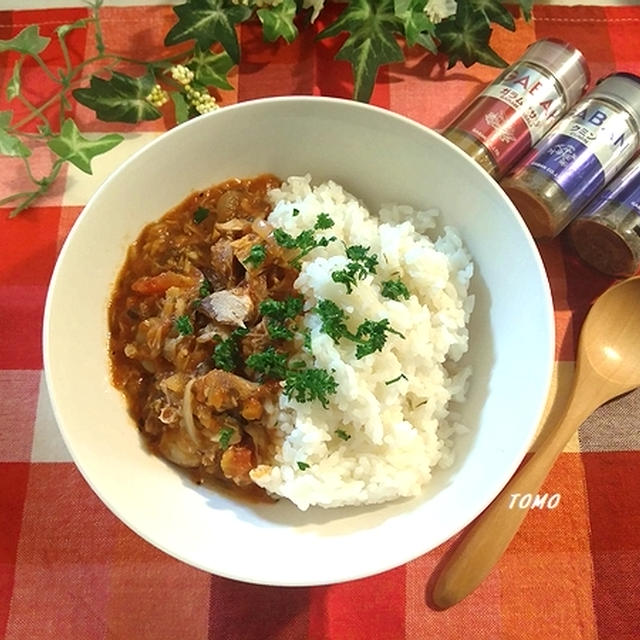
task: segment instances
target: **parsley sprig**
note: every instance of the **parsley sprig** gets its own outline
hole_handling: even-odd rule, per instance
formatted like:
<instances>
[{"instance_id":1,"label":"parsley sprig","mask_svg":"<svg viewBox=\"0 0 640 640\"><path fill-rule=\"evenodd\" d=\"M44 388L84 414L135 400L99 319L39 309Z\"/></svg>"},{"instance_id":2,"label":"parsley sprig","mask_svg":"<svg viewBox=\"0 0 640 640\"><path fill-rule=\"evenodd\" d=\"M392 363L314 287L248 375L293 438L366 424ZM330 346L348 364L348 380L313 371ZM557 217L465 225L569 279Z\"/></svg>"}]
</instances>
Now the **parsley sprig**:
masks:
<instances>
[{"instance_id":1,"label":"parsley sprig","mask_svg":"<svg viewBox=\"0 0 640 640\"><path fill-rule=\"evenodd\" d=\"M359 245L353 245L346 248L346 255L349 261L344 269L339 270L332 272L332 279L334 282L344 284L347 290L347 293L351 293L358 280L363 280L370 274L375 274L378 263L378 258L375 254L369 255L370 248Z\"/></svg>"},{"instance_id":2,"label":"parsley sprig","mask_svg":"<svg viewBox=\"0 0 640 640\"><path fill-rule=\"evenodd\" d=\"M264 261L266 257L266 250L265 246L260 244L256 244L251 247L248 257L244 260L243 264L248 265L255 268L259 267Z\"/></svg>"},{"instance_id":3,"label":"parsley sprig","mask_svg":"<svg viewBox=\"0 0 640 640\"><path fill-rule=\"evenodd\" d=\"M273 346L270 346L262 352L250 355L245 362L246 366L254 370L260 374L262 379L267 378L281 380L285 378L287 374L287 354L276 351Z\"/></svg>"},{"instance_id":4,"label":"parsley sprig","mask_svg":"<svg viewBox=\"0 0 640 640\"><path fill-rule=\"evenodd\" d=\"M356 358L360 359L377 351L381 351L385 344L387 339L387 334L390 333L397 335L404 339L404 335L395 330L391 327L388 319L384 319L379 321L366 320L357 328L355 341L358 343L356 347Z\"/></svg>"},{"instance_id":5,"label":"parsley sprig","mask_svg":"<svg viewBox=\"0 0 640 640\"><path fill-rule=\"evenodd\" d=\"M391 333L399 336L404 339L403 335L391 327L388 318L377 321L366 319L358 327L355 333L350 332L346 323L346 312L331 300L320 300L315 309L321 320L321 329L333 339L336 344L343 338L356 342L356 358L360 359L377 351L381 351L387 339L387 334Z\"/></svg>"},{"instance_id":6,"label":"parsley sprig","mask_svg":"<svg viewBox=\"0 0 640 640\"><path fill-rule=\"evenodd\" d=\"M325 409L328 407L329 400L328 396L335 394L338 385L332 373L322 368L307 367L304 363L297 361L292 364L285 378L284 394L288 397L300 402L309 402L317 399Z\"/></svg>"},{"instance_id":7,"label":"parsley sprig","mask_svg":"<svg viewBox=\"0 0 640 640\"><path fill-rule=\"evenodd\" d=\"M184 336L194 334L194 328L192 323L188 315L182 315L176 318L174 325L179 334Z\"/></svg>"},{"instance_id":8,"label":"parsley sprig","mask_svg":"<svg viewBox=\"0 0 640 640\"><path fill-rule=\"evenodd\" d=\"M291 326L291 320L300 314L303 308L303 299L300 297L289 296L282 301L278 301L270 298L262 302L259 307L260 313L267 319L266 324L269 335L272 339L280 339L289 340L294 337L294 330Z\"/></svg>"},{"instance_id":9,"label":"parsley sprig","mask_svg":"<svg viewBox=\"0 0 640 640\"><path fill-rule=\"evenodd\" d=\"M410 292L404 283L398 278L394 280L392 279L382 282L381 291L381 295L386 298L398 301L402 298L406 300L410 298Z\"/></svg>"},{"instance_id":10,"label":"parsley sprig","mask_svg":"<svg viewBox=\"0 0 640 640\"><path fill-rule=\"evenodd\" d=\"M215 346L212 358L216 367L230 372L236 369L239 365L239 342L240 338L248 334L249 330L245 328L236 328L228 338L223 340Z\"/></svg>"},{"instance_id":11,"label":"parsley sprig","mask_svg":"<svg viewBox=\"0 0 640 640\"><path fill-rule=\"evenodd\" d=\"M336 236L326 237L324 236L316 237L315 232L319 230L324 230L333 226L335 222L325 213L321 213L318 217L312 229L307 229L303 231L295 237L282 229L276 227L273 231L273 236L278 245L286 249L298 249L298 252L289 262L294 268L299 269L301 265L301 259L317 247L326 247L332 242L336 240Z\"/></svg>"}]
</instances>

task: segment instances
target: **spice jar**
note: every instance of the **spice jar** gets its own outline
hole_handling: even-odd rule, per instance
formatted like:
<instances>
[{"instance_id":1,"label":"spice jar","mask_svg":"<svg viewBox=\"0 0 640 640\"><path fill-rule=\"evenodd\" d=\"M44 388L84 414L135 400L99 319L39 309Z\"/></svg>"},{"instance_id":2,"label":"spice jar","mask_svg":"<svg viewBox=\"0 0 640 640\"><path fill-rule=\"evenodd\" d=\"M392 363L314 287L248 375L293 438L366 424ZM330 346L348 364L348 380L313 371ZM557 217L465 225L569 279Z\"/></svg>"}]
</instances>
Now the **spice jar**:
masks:
<instances>
[{"instance_id":1,"label":"spice jar","mask_svg":"<svg viewBox=\"0 0 640 640\"><path fill-rule=\"evenodd\" d=\"M516 168L501 184L519 211L535 238L550 238L556 236L589 202L633 156L640 144L640 77L626 73L617 73L606 77L584 98L533 148Z\"/></svg>"},{"instance_id":2,"label":"spice jar","mask_svg":"<svg viewBox=\"0 0 640 640\"><path fill-rule=\"evenodd\" d=\"M636 273L640 267L640 158L636 158L612 182L570 225L569 234L575 249L583 260L606 274L622 277L627 277Z\"/></svg>"},{"instance_id":3,"label":"spice jar","mask_svg":"<svg viewBox=\"0 0 640 640\"><path fill-rule=\"evenodd\" d=\"M469 155L496 179L502 176L540 139L585 92L589 82L589 72L583 54L571 45L560 40L550 38L537 41L528 47L522 57L497 77L442 134Z\"/></svg>"}]
</instances>

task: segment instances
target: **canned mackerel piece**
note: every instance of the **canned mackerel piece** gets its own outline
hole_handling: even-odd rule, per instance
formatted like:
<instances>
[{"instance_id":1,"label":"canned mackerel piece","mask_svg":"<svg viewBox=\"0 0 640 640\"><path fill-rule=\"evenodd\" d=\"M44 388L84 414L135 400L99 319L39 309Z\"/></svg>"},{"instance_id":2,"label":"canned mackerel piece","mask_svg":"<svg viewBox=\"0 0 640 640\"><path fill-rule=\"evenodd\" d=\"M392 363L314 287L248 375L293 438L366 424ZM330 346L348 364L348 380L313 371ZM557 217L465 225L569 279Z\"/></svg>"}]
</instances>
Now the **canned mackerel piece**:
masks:
<instances>
[{"instance_id":1,"label":"canned mackerel piece","mask_svg":"<svg viewBox=\"0 0 640 640\"><path fill-rule=\"evenodd\" d=\"M586 262L600 271L609 275L627 277L634 275L640 268L640 158L635 158L612 182L570 225L569 234L574 247L579 256Z\"/></svg>"},{"instance_id":2,"label":"canned mackerel piece","mask_svg":"<svg viewBox=\"0 0 640 640\"><path fill-rule=\"evenodd\" d=\"M629 73L616 73L602 79L525 157L512 173L501 183L535 238L552 238L562 231L577 214L593 199L633 156L640 146L640 77Z\"/></svg>"},{"instance_id":3,"label":"canned mackerel piece","mask_svg":"<svg viewBox=\"0 0 640 640\"><path fill-rule=\"evenodd\" d=\"M569 44L560 40L550 38L540 40L530 45L521 58L503 72L446 128L443 135L462 149L496 179L504 175L566 112L585 92L589 82L589 71L584 57L581 52Z\"/></svg>"}]
</instances>

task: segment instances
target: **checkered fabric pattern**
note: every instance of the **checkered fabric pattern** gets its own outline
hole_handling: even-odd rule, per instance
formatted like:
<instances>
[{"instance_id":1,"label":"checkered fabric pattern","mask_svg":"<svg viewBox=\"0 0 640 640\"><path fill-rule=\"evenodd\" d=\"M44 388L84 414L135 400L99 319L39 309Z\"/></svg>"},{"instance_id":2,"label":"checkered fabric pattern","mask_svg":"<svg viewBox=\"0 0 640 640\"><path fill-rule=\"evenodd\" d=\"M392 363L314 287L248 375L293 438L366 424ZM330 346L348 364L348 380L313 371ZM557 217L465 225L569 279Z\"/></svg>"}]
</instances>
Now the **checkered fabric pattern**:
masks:
<instances>
[{"instance_id":1,"label":"checkered fabric pattern","mask_svg":"<svg viewBox=\"0 0 640 640\"><path fill-rule=\"evenodd\" d=\"M78 106L75 115L85 132L121 131L127 139L120 147L94 161L94 177L66 168L55 187L33 209L10 221L7 208L0 212L0 636L10 640L80 639L281 640L398 640L402 639L475 640L640 640L640 391L612 402L592 416L563 452L542 491L561 494L557 509L532 511L498 566L476 592L452 609L438 613L427 606L427 582L453 540L400 568L370 578L326 587L276 588L243 584L207 574L183 564L144 542L114 517L81 479L58 434L42 376L41 334L44 299L57 252L87 198L117 163L173 123L160 120L134 128L95 121L91 111ZM218 96L223 105L271 95L308 94L350 97L349 65L333 60L341 39L315 41L313 29L304 31L292 46L264 43L257 24L241 26L242 63L231 79L235 88ZM594 79L620 69L640 74L640 7L537 7L529 24L518 17L517 32L495 31L493 45L504 58L513 62L537 37L554 36L569 40L585 53ZM444 59L408 49L406 63L390 65L381 71L371 102L438 129L498 72L483 66L447 70ZM539 245L552 287L557 330L556 373L548 423L553 422L568 392L577 334L590 303L613 282L578 261L564 237ZM104 36L111 49L138 57L161 57L163 36L175 19L169 7L103 9ZM84 9L0 12L0 38L10 38L28 24L39 24L44 35L87 14ZM0 196L23 189L22 164L18 160L0 158ZM26 67L25 94L36 102L49 88L36 67ZM69 33L70 52L76 63L93 54L85 31ZM0 59L0 109L9 108L4 94L16 58L5 54ZM36 152L36 172L45 171L50 159L44 149Z\"/></svg>"}]
</instances>

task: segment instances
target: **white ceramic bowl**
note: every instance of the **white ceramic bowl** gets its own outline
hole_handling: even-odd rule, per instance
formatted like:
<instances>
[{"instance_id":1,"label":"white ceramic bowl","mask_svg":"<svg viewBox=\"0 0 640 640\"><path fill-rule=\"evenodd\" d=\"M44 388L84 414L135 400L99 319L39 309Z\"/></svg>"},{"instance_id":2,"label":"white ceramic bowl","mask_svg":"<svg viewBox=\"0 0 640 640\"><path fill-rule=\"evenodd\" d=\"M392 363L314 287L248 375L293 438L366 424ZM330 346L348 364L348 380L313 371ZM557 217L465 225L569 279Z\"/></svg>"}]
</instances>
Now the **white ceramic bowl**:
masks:
<instances>
[{"instance_id":1,"label":"white ceramic bowl","mask_svg":"<svg viewBox=\"0 0 640 640\"><path fill-rule=\"evenodd\" d=\"M44 359L47 383L58 424L76 464L95 492L120 519L150 543L187 563L213 573L243 581L275 585L315 585L355 579L398 566L425 553L458 532L483 510L514 472L532 440L546 400L553 363L554 323L548 282L535 245L513 206L494 182L461 151L433 131L390 112L354 102L325 98L287 97L241 103L198 118L167 132L128 160L96 192L73 227L56 266L47 300L44 330ZM458 228L476 263L472 289L478 299L471 323L469 360L474 370L463 419L472 431L458 442L456 464L450 470L438 472L422 497L369 507L301 512L284 500L274 505L251 505L193 484L178 471L146 451L126 411L123 397L110 385L106 304L127 248L145 224L156 219L195 190L234 176L246 177L268 171L282 177L310 172L316 182L332 178L375 209L382 201L439 206L446 222Z\"/></svg>"}]
</instances>

